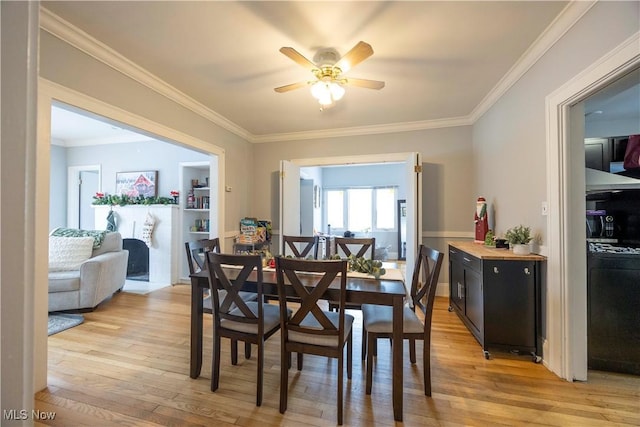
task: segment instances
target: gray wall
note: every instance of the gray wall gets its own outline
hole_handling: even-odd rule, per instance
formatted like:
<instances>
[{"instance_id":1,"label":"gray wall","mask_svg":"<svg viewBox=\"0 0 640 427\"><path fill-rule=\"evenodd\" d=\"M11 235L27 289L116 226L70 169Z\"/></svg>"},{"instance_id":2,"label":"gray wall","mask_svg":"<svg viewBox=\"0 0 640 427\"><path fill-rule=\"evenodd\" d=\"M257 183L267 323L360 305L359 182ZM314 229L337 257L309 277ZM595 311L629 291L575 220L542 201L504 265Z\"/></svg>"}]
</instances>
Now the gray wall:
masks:
<instances>
[{"instance_id":1,"label":"gray wall","mask_svg":"<svg viewBox=\"0 0 640 427\"><path fill-rule=\"evenodd\" d=\"M474 193L473 174L474 167L472 151L471 126L462 126L409 132L299 141L291 141L256 144L254 150L254 175L255 216L275 218L274 228L278 228L277 219L278 194L277 175L280 160L305 159L359 155L363 153L372 154L411 152L422 152L423 170L423 232L426 242L442 250L446 250L446 240L466 232L472 237L473 227L473 215L476 197ZM440 280L446 280L446 273Z\"/></svg>"},{"instance_id":2,"label":"gray wall","mask_svg":"<svg viewBox=\"0 0 640 427\"><path fill-rule=\"evenodd\" d=\"M67 226L67 167L66 148L58 145L51 145L50 158L51 163L50 176L50 188L49 223L49 229Z\"/></svg>"},{"instance_id":3,"label":"gray wall","mask_svg":"<svg viewBox=\"0 0 640 427\"><path fill-rule=\"evenodd\" d=\"M158 197L170 197L170 190L179 190L179 162L186 162L209 161L211 156L178 145L160 141L148 141L129 143L64 148L52 144L51 159L50 229L57 227L66 227L67 203L67 168L73 166L100 165L102 174L102 187L101 191L110 194L115 194L116 172L156 170L158 174Z\"/></svg>"},{"instance_id":4,"label":"gray wall","mask_svg":"<svg viewBox=\"0 0 640 427\"><path fill-rule=\"evenodd\" d=\"M239 218L251 215L253 172L250 167L238 167L252 162L253 158L252 145L242 138L226 130L113 69L44 31L40 31L40 76L49 80L170 128L212 144L225 150L226 162L225 184L233 187L233 191L225 194L225 218L226 222L225 231L237 230ZM130 158L129 168L137 169L135 162ZM171 189L162 187L162 191Z\"/></svg>"},{"instance_id":5,"label":"gray wall","mask_svg":"<svg viewBox=\"0 0 640 427\"><path fill-rule=\"evenodd\" d=\"M541 202L547 200L547 187L545 97L610 51L639 30L640 2L599 2L586 13L584 17L525 74L473 127L473 153L476 171L473 179L477 194L482 193L494 208L497 234L504 233L506 229L521 223L530 225L533 232L541 234L543 246L546 241L546 217L541 215Z\"/></svg>"}]
</instances>

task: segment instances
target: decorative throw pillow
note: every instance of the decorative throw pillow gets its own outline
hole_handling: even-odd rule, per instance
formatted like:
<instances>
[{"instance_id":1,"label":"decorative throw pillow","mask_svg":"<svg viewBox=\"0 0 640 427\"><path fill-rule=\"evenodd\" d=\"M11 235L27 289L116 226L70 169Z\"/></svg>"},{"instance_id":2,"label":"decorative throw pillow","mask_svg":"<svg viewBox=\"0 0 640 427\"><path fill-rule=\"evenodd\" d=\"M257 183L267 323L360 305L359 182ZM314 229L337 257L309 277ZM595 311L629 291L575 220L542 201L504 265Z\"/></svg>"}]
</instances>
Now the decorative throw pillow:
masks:
<instances>
[{"instance_id":1,"label":"decorative throw pillow","mask_svg":"<svg viewBox=\"0 0 640 427\"><path fill-rule=\"evenodd\" d=\"M82 263L91 257L94 243L94 238L89 236L85 237L71 237L49 236L49 271L69 271L79 269Z\"/></svg>"}]
</instances>

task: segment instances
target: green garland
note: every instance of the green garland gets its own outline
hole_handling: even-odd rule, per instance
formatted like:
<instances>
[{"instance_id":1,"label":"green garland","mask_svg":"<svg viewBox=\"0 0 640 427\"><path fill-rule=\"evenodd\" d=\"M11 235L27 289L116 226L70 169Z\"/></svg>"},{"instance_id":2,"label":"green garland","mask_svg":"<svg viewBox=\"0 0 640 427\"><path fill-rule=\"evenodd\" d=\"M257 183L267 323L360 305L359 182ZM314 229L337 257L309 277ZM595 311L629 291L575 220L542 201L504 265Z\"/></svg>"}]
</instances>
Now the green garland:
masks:
<instances>
[{"instance_id":1,"label":"green garland","mask_svg":"<svg viewBox=\"0 0 640 427\"><path fill-rule=\"evenodd\" d=\"M152 196L148 197L142 195L135 197L131 197L127 195L115 195L101 194L93 197L93 205L117 205L121 206L130 205L150 205L159 204L164 205L177 204L176 199L169 197L156 197Z\"/></svg>"}]
</instances>

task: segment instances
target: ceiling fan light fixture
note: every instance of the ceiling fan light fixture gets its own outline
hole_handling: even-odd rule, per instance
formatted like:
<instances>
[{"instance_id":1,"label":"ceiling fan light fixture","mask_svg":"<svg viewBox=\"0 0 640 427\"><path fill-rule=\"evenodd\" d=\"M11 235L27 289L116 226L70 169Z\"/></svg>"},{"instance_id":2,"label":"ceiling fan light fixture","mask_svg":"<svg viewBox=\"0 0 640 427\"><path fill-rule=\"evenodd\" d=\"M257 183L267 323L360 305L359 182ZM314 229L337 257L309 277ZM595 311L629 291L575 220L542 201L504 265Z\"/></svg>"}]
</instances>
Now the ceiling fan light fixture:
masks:
<instances>
[{"instance_id":1,"label":"ceiling fan light fixture","mask_svg":"<svg viewBox=\"0 0 640 427\"><path fill-rule=\"evenodd\" d=\"M334 102L339 100L343 97L345 93L345 89L339 84L334 82L328 81L318 81L311 86L311 92L312 96L318 100L321 105L330 105Z\"/></svg>"}]
</instances>

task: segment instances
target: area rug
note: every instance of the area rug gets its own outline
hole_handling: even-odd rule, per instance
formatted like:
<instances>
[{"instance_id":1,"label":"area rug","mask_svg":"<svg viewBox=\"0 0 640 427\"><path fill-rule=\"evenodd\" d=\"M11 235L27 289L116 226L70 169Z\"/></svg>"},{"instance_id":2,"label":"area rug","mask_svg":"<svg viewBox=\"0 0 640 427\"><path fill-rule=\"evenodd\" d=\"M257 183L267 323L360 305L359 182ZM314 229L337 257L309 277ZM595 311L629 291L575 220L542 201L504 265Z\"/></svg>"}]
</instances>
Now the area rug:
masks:
<instances>
[{"instance_id":1,"label":"area rug","mask_svg":"<svg viewBox=\"0 0 640 427\"><path fill-rule=\"evenodd\" d=\"M79 314L53 313L48 315L48 335L50 336L59 332L69 329L82 323L84 319L83 315Z\"/></svg>"}]
</instances>

